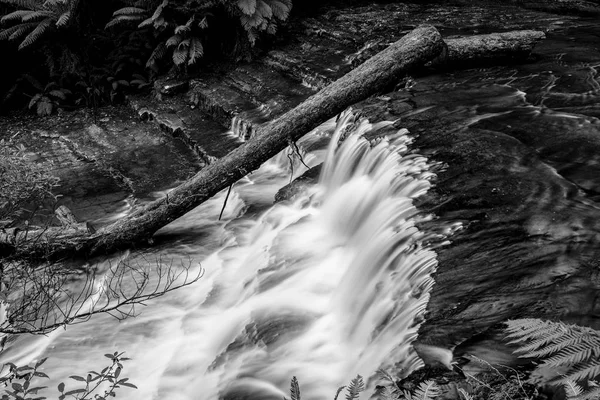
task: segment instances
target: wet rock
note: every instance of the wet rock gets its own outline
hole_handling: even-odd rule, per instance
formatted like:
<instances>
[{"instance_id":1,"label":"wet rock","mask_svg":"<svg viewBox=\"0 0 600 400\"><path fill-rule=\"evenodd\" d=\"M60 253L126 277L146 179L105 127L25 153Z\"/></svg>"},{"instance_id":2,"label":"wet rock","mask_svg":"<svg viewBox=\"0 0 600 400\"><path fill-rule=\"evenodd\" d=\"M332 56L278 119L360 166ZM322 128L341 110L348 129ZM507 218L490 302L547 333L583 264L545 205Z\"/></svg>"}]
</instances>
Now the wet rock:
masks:
<instances>
[{"instance_id":1,"label":"wet rock","mask_svg":"<svg viewBox=\"0 0 600 400\"><path fill-rule=\"evenodd\" d=\"M157 93L168 96L172 96L179 93L185 93L189 88L189 80L172 79L160 80L160 79L155 82L154 87Z\"/></svg>"}]
</instances>

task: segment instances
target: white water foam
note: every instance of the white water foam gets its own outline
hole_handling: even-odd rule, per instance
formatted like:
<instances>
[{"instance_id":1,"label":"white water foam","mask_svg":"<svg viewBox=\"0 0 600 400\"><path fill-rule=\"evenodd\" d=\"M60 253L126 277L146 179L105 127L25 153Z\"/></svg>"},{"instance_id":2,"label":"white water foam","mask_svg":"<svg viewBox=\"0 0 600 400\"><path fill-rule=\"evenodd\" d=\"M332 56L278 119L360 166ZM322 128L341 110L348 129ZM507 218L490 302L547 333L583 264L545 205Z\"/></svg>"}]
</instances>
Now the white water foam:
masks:
<instances>
[{"instance_id":1,"label":"white water foam","mask_svg":"<svg viewBox=\"0 0 600 400\"><path fill-rule=\"evenodd\" d=\"M409 152L410 139L405 130L371 141L361 136L375 130L366 120L357 124L352 135L347 132L354 115L346 111L336 124L331 121L319 129L321 133L335 129L319 182L293 201L276 204L257 217L239 216L246 205L273 195L275 190L287 181L287 156L277 157L234 187L223 221L216 221L225 195L224 191L160 232L164 235L189 235L172 243L162 257L189 258L200 261L206 273L199 282L153 301L140 316L117 323L103 315L54 335L49 342L17 343L23 347L46 347L34 356L50 355L46 371L57 379L96 367L94 361L107 351L122 350L134 360L127 363L125 373L140 389L120 393L123 398L185 400L228 398L282 399L292 376L298 376L304 399L331 399L337 388L356 376L373 377L379 367L408 373L420 363L409 344L414 340L433 282L431 275L436 266L436 254L424 244L429 237L416 226L421 217L411 201L428 190L432 176L425 158ZM314 156L308 160L314 165L318 160ZM371 390L377 379L369 380ZM347 135L338 147L338 139Z\"/></svg>"}]
</instances>

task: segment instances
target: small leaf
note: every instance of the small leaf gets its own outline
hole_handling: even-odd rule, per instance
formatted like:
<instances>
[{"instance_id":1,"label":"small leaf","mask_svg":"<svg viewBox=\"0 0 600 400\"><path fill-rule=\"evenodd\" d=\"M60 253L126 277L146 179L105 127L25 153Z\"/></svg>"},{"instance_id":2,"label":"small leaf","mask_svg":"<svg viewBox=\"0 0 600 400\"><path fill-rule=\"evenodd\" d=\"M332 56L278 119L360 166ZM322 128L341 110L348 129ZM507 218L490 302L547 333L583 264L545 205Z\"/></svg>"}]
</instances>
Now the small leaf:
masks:
<instances>
[{"instance_id":1,"label":"small leaf","mask_svg":"<svg viewBox=\"0 0 600 400\"><path fill-rule=\"evenodd\" d=\"M65 396L68 396L80 393L85 393L88 391L85 389L73 389L75 390L71 390L64 393Z\"/></svg>"},{"instance_id":2,"label":"small leaf","mask_svg":"<svg viewBox=\"0 0 600 400\"><path fill-rule=\"evenodd\" d=\"M127 382L121 383L122 386L124 386L132 388L137 389L139 388L135 385Z\"/></svg>"},{"instance_id":3,"label":"small leaf","mask_svg":"<svg viewBox=\"0 0 600 400\"><path fill-rule=\"evenodd\" d=\"M73 376L68 377L72 379L73 379L73 380L85 382L86 381L83 377L79 376L77 376L73 375Z\"/></svg>"},{"instance_id":4,"label":"small leaf","mask_svg":"<svg viewBox=\"0 0 600 400\"><path fill-rule=\"evenodd\" d=\"M65 385L62 381L58 386L58 388L57 386L59 392L62 393L64 392Z\"/></svg>"},{"instance_id":5,"label":"small leaf","mask_svg":"<svg viewBox=\"0 0 600 400\"><path fill-rule=\"evenodd\" d=\"M47 358L48 357L45 357L38 361L35 365L35 369L39 368L40 366L46 362Z\"/></svg>"}]
</instances>

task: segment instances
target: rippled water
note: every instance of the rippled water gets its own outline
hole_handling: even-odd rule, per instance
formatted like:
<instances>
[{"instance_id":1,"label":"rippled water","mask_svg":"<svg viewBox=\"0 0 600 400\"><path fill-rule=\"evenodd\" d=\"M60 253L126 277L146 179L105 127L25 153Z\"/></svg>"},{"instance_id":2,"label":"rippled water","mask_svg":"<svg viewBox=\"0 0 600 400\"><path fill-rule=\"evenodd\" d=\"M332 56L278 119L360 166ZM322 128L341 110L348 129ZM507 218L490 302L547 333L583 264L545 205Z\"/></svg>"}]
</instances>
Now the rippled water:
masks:
<instances>
[{"instance_id":1,"label":"rippled water","mask_svg":"<svg viewBox=\"0 0 600 400\"><path fill-rule=\"evenodd\" d=\"M191 261L194 268L205 268L204 276L197 283L149 303L140 316L117 323L107 315L42 337L22 337L0 359L25 362L49 354L47 369L57 379L101 365L104 352L123 349L132 359L125 372L141 389L123 394L123 398L211 399L225 397L282 398L292 376L298 376L305 398L331 398L336 388L358 374L370 378L378 367L409 370L419 363L407 345L414 338L418 325L412 318L423 311L433 281L428 277L439 264L427 322L421 327L421 340L481 352L476 339L505 318L525 315L558 317L600 328L599 275L600 244L599 213L600 126L598 25L583 19L569 28L555 22L548 32L548 40L538 48L538 60L519 66L502 66L415 78L415 85L360 104L364 113L375 120L397 121L375 127L390 134L378 144L350 135L337 151L321 149L304 156L309 167L327 159L320 181L290 201L271 205L276 191L291 180L287 154L281 154L235 185L221 221L217 220L227 193L223 192L159 232L155 254L143 254L146 260L161 252L171 259ZM458 220L465 228L452 236L453 244L433 251L429 245L443 240L433 232L450 233ZM333 134L334 121L305 138L305 149ZM417 138L414 144L400 127L408 127ZM296 160L294 178L306 169ZM142 260L139 254L122 254L131 261ZM430 214L417 213L413 201Z\"/></svg>"}]
</instances>

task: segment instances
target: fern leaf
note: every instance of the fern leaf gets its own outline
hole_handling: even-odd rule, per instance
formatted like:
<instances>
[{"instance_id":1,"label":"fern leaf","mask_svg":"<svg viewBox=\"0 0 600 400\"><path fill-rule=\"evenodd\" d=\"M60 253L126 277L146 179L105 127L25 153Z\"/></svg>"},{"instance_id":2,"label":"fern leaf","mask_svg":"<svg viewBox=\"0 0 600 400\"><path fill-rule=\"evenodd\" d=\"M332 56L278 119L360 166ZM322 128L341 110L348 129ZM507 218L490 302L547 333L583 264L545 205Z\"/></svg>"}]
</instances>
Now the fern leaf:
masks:
<instances>
[{"instance_id":1,"label":"fern leaf","mask_svg":"<svg viewBox=\"0 0 600 400\"><path fill-rule=\"evenodd\" d=\"M413 396L413 400L432 400L436 398L436 397L440 395L440 389L438 385L432 380L427 380L429 381L422 382L419 387L415 391Z\"/></svg>"},{"instance_id":2,"label":"fern leaf","mask_svg":"<svg viewBox=\"0 0 600 400\"><path fill-rule=\"evenodd\" d=\"M188 65L192 65L193 64L199 59L203 56L203 47L202 43L199 38L195 37L193 37L190 42L189 53Z\"/></svg>"},{"instance_id":3,"label":"fern leaf","mask_svg":"<svg viewBox=\"0 0 600 400\"><path fill-rule=\"evenodd\" d=\"M390 385L385 385L379 394L382 399L383 400L395 400L399 399L399 395L398 391L395 387Z\"/></svg>"},{"instance_id":4,"label":"fern leaf","mask_svg":"<svg viewBox=\"0 0 600 400\"><path fill-rule=\"evenodd\" d=\"M575 397L569 398L569 400L596 400L600 399L600 387L597 387L597 386L592 388L582 392L582 393Z\"/></svg>"},{"instance_id":5,"label":"fern leaf","mask_svg":"<svg viewBox=\"0 0 600 400\"><path fill-rule=\"evenodd\" d=\"M164 8L168 5L169 1L170 0L163 0L163 1L155 10L155 11L151 17L152 21L156 21L161 15Z\"/></svg>"},{"instance_id":6,"label":"fern leaf","mask_svg":"<svg viewBox=\"0 0 600 400\"><path fill-rule=\"evenodd\" d=\"M181 35L176 34L167 39L166 43L165 41L165 46L167 47L171 47L179 45L183 39Z\"/></svg>"},{"instance_id":7,"label":"fern leaf","mask_svg":"<svg viewBox=\"0 0 600 400\"><path fill-rule=\"evenodd\" d=\"M337 390L335 396L334 395L334 400L338 400L339 395L343 390L347 386L340 386Z\"/></svg>"},{"instance_id":8,"label":"fern leaf","mask_svg":"<svg viewBox=\"0 0 600 400\"><path fill-rule=\"evenodd\" d=\"M290 391L291 399L292 400L301 400L300 390L299 385L299 383L296 377L297 376L294 376L291 381Z\"/></svg>"},{"instance_id":9,"label":"fern leaf","mask_svg":"<svg viewBox=\"0 0 600 400\"><path fill-rule=\"evenodd\" d=\"M567 380L563 385L567 399L578 396L582 393L583 393L583 388L575 382L570 380Z\"/></svg>"},{"instance_id":10,"label":"fern leaf","mask_svg":"<svg viewBox=\"0 0 600 400\"><path fill-rule=\"evenodd\" d=\"M40 37L44 34L53 23L52 19L46 19L38 24L36 28L30 33L29 33L21 43L18 48L20 50L38 41Z\"/></svg>"},{"instance_id":11,"label":"fern leaf","mask_svg":"<svg viewBox=\"0 0 600 400\"><path fill-rule=\"evenodd\" d=\"M148 11L146 9L137 7L125 7L115 11L112 16L125 15L133 15L144 14Z\"/></svg>"},{"instance_id":12,"label":"fern leaf","mask_svg":"<svg viewBox=\"0 0 600 400\"><path fill-rule=\"evenodd\" d=\"M23 16L22 19L23 22L27 22L53 16L53 13L49 11L32 11L27 15Z\"/></svg>"},{"instance_id":13,"label":"fern leaf","mask_svg":"<svg viewBox=\"0 0 600 400\"><path fill-rule=\"evenodd\" d=\"M71 11L67 11L69 12L64 12L58 19L56 23L56 27L59 28L61 28L67 25L67 24L70 20L71 16Z\"/></svg>"},{"instance_id":14,"label":"fern leaf","mask_svg":"<svg viewBox=\"0 0 600 400\"><path fill-rule=\"evenodd\" d=\"M1 23L4 23L15 20L21 20L32 13L34 13L37 11L27 10L19 10L12 12L2 17L0 20Z\"/></svg>"},{"instance_id":15,"label":"fern leaf","mask_svg":"<svg viewBox=\"0 0 600 400\"><path fill-rule=\"evenodd\" d=\"M264 19L271 19L273 16L273 12L271 8L265 1L261 0L257 0L256 13L260 14Z\"/></svg>"},{"instance_id":16,"label":"fern leaf","mask_svg":"<svg viewBox=\"0 0 600 400\"><path fill-rule=\"evenodd\" d=\"M20 36L29 30L34 28L38 24L34 23L29 23L27 24L21 24L10 27L0 31L0 40L5 40L9 39L12 40Z\"/></svg>"},{"instance_id":17,"label":"fern leaf","mask_svg":"<svg viewBox=\"0 0 600 400\"><path fill-rule=\"evenodd\" d=\"M175 34L182 34L190 32L191 28L191 24L193 23L194 19L193 15L187 22L185 25L180 25L175 28Z\"/></svg>"},{"instance_id":18,"label":"fern leaf","mask_svg":"<svg viewBox=\"0 0 600 400\"><path fill-rule=\"evenodd\" d=\"M238 0L237 3L238 8L245 14L249 16L255 14L257 5L257 0Z\"/></svg>"},{"instance_id":19,"label":"fern leaf","mask_svg":"<svg viewBox=\"0 0 600 400\"><path fill-rule=\"evenodd\" d=\"M179 66L186 63L188 56L188 48L186 47L182 47L178 46L174 51L172 57L173 61L176 66Z\"/></svg>"},{"instance_id":20,"label":"fern leaf","mask_svg":"<svg viewBox=\"0 0 600 400\"><path fill-rule=\"evenodd\" d=\"M153 68L156 66L156 62L161 59L165 57L167 53L167 48L165 44L166 43L160 42L156 47L151 54L147 62L146 63L146 67L149 68Z\"/></svg>"},{"instance_id":21,"label":"fern leaf","mask_svg":"<svg viewBox=\"0 0 600 400\"><path fill-rule=\"evenodd\" d=\"M581 363L582 362L598 356L600 352L600 341L595 343L587 341L573 346L569 347L563 349L553 356L545 360L544 364L550 366L557 366Z\"/></svg>"},{"instance_id":22,"label":"fern leaf","mask_svg":"<svg viewBox=\"0 0 600 400\"><path fill-rule=\"evenodd\" d=\"M16 27L20 28L16 30L9 36L8 40L15 40L27 32L30 31L38 26L38 23L34 22L30 23L20 24Z\"/></svg>"},{"instance_id":23,"label":"fern leaf","mask_svg":"<svg viewBox=\"0 0 600 400\"><path fill-rule=\"evenodd\" d=\"M150 17L146 19L139 24L138 27L139 28L145 27L150 25L154 22L153 21L152 17Z\"/></svg>"},{"instance_id":24,"label":"fern leaf","mask_svg":"<svg viewBox=\"0 0 600 400\"><path fill-rule=\"evenodd\" d=\"M510 343L516 344L517 343L533 340L538 340L547 336L552 332L553 333L559 331L564 331L564 324L559 324L548 321L544 321L532 318L522 319L507 321L507 325L506 332L508 333L507 337L513 339Z\"/></svg>"},{"instance_id":25,"label":"fern leaf","mask_svg":"<svg viewBox=\"0 0 600 400\"><path fill-rule=\"evenodd\" d=\"M554 379L551 383L562 384L569 380L576 381L583 381L587 379L592 379L600 375L600 359L592 359L592 360L576 364L574 367L567 371L567 372L563 377Z\"/></svg>"},{"instance_id":26,"label":"fern leaf","mask_svg":"<svg viewBox=\"0 0 600 400\"><path fill-rule=\"evenodd\" d=\"M105 25L105 29L107 29L114 26L125 22L132 21L139 21L139 20L144 17L137 15L118 15L111 20Z\"/></svg>"},{"instance_id":27,"label":"fern leaf","mask_svg":"<svg viewBox=\"0 0 600 400\"><path fill-rule=\"evenodd\" d=\"M203 19L196 25L201 29L204 29L208 27L208 21L206 17L201 18Z\"/></svg>"},{"instance_id":28,"label":"fern leaf","mask_svg":"<svg viewBox=\"0 0 600 400\"><path fill-rule=\"evenodd\" d=\"M354 400L358 398L361 392L365 390L365 387L363 379L361 375L357 375L351 382L347 387L346 400Z\"/></svg>"},{"instance_id":29,"label":"fern leaf","mask_svg":"<svg viewBox=\"0 0 600 400\"><path fill-rule=\"evenodd\" d=\"M283 21L288 20L291 9L291 1L288 5L286 2L279 0L269 0L269 4L272 10L274 16L279 20Z\"/></svg>"}]
</instances>

